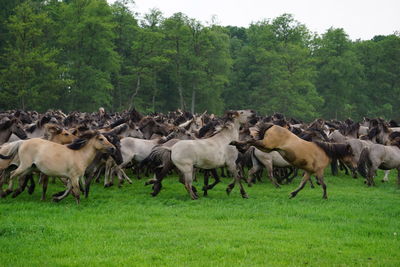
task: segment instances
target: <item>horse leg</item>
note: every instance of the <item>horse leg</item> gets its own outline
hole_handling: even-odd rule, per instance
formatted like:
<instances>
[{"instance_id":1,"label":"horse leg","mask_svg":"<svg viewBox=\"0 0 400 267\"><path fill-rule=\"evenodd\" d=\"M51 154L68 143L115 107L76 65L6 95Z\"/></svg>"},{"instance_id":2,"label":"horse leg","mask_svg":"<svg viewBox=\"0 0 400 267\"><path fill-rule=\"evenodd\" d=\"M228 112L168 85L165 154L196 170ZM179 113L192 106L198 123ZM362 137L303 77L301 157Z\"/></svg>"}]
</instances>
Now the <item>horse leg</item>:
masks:
<instances>
[{"instance_id":1,"label":"horse leg","mask_svg":"<svg viewBox=\"0 0 400 267\"><path fill-rule=\"evenodd\" d=\"M85 179L85 183L84 194L85 198L89 198L88 197L90 190L91 183L93 179L93 176L91 175Z\"/></svg>"},{"instance_id":2,"label":"horse leg","mask_svg":"<svg viewBox=\"0 0 400 267\"><path fill-rule=\"evenodd\" d=\"M367 180L367 185L370 186L375 186L374 178L375 174L375 172L377 169L377 167L371 166L368 171Z\"/></svg>"},{"instance_id":3,"label":"horse leg","mask_svg":"<svg viewBox=\"0 0 400 267\"><path fill-rule=\"evenodd\" d=\"M20 179L25 179L25 175L26 176L31 173L32 170L33 169L28 166L25 166L21 164L17 169L12 172L9 180L9 185L5 192L4 191L5 195L1 197L4 197L8 195L13 192L13 186L14 178L18 176L22 177ZM20 180L22 181L24 180Z\"/></svg>"},{"instance_id":4,"label":"horse leg","mask_svg":"<svg viewBox=\"0 0 400 267\"><path fill-rule=\"evenodd\" d=\"M68 181L67 185L67 189L64 191L60 191L62 192L57 193L57 195L53 195L53 200L54 202L58 202L62 200L63 199L68 196L71 191L72 187L72 185L70 181Z\"/></svg>"},{"instance_id":5,"label":"horse leg","mask_svg":"<svg viewBox=\"0 0 400 267\"><path fill-rule=\"evenodd\" d=\"M382 182L389 182L388 175L389 177L390 170L386 170L384 171L385 175L384 173L384 179L383 177Z\"/></svg>"},{"instance_id":6,"label":"horse leg","mask_svg":"<svg viewBox=\"0 0 400 267\"><path fill-rule=\"evenodd\" d=\"M128 177L122 168L120 168L117 164L115 167L119 174L120 176L121 174L123 178L130 184L132 184L132 180Z\"/></svg>"},{"instance_id":7,"label":"horse leg","mask_svg":"<svg viewBox=\"0 0 400 267\"><path fill-rule=\"evenodd\" d=\"M74 196L76 200L76 203L79 204L80 202L80 189L79 176L75 177L72 177L70 178L72 187L72 189L71 191Z\"/></svg>"},{"instance_id":8,"label":"horse leg","mask_svg":"<svg viewBox=\"0 0 400 267\"><path fill-rule=\"evenodd\" d=\"M185 187L190 197L194 200L198 199L198 197L196 193L194 192L197 190L193 190L194 188L192 185L193 179L192 174L193 176L193 167L191 166L185 166L178 169L182 170L181 171L183 175L183 179Z\"/></svg>"},{"instance_id":9,"label":"horse leg","mask_svg":"<svg viewBox=\"0 0 400 267\"><path fill-rule=\"evenodd\" d=\"M173 170L173 166L172 162L167 162L163 167L161 170L157 169L156 170L156 179L150 182L148 180L149 184L152 183L153 183L153 192L150 194L154 197L157 196L160 191L162 187L162 181L164 178L164 177L168 175L169 171Z\"/></svg>"},{"instance_id":10,"label":"horse leg","mask_svg":"<svg viewBox=\"0 0 400 267\"><path fill-rule=\"evenodd\" d=\"M23 192L26 186L28 181L28 177L26 176L20 176L18 180L19 186L17 189L13 191L12 198L15 198L16 197Z\"/></svg>"},{"instance_id":11,"label":"horse leg","mask_svg":"<svg viewBox=\"0 0 400 267\"><path fill-rule=\"evenodd\" d=\"M250 188L252 186L255 179L255 177L253 175L259 171L260 167L257 163L256 165L253 165L251 169L248 172L248 176L247 183Z\"/></svg>"},{"instance_id":12,"label":"horse leg","mask_svg":"<svg viewBox=\"0 0 400 267\"><path fill-rule=\"evenodd\" d=\"M214 169L210 170L210 171L212 175L215 180L213 184L212 182L212 184L208 186L208 190L210 190L214 188L218 183L220 183L221 180L220 179L217 172L217 169Z\"/></svg>"},{"instance_id":13,"label":"horse leg","mask_svg":"<svg viewBox=\"0 0 400 267\"><path fill-rule=\"evenodd\" d=\"M316 173L317 177L317 178L322 187L323 191L323 199L327 199L327 190L326 190L327 188L325 182L324 184L324 180L323 171Z\"/></svg>"},{"instance_id":14,"label":"horse leg","mask_svg":"<svg viewBox=\"0 0 400 267\"><path fill-rule=\"evenodd\" d=\"M310 186L313 190L315 187L313 182L312 179L309 179L310 185Z\"/></svg>"},{"instance_id":15,"label":"horse leg","mask_svg":"<svg viewBox=\"0 0 400 267\"><path fill-rule=\"evenodd\" d=\"M227 164L228 171L233 174L234 178L233 182L230 184L228 186L226 190L227 194L229 195L236 183L239 183L240 191L241 194L243 198L248 198L248 196L245 190L241 181L241 177L238 174L238 173L235 162L231 162Z\"/></svg>"},{"instance_id":16,"label":"horse leg","mask_svg":"<svg viewBox=\"0 0 400 267\"><path fill-rule=\"evenodd\" d=\"M305 172L302 180L298 188L292 192L291 191L291 195L290 198L294 198L298 193L300 191L303 189L308 180L310 180L310 173L306 172Z\"/></svg>"},{"instance_id":17,"label":"horse leg","mask_svg":"<svg viewBox=\"0 0 400 267\"><path fill-rule=\"evenodd\" d=\"M203 189L204 193L203 195L206 196L209 194L207 192L209 180L209 170L205 170L204 173L204 185L202 191Z\"/></svg>"},{"instance_id":18,"label":"horse leg","mask_svg":"<svg viewBox=\"0 0 400 267\"><path fill-rule=\"evenodd\" d=\"M40 175L40 179L42 182L42 194L41 199L43 202L46 198L46 195L48 184L49 179L48 176L42 173Z\"/></svg>"},{"instance_id":19,"label":"horse leg","mask_svg":"<svg viewBox=\"0 0 400 267\"><path fill-rule=\"evenodd\" d=\"M226 177L225 172L225 168L221 167L220 169L221 171L221 175L219 176L223 177Z\"/></svg>"},{"instance_id":20,"label":"horse leg","mask_svg":"<svg viewBox=\"0 0 400 267\"><path fill-rule=\"evenodd\" d=\"M273 185L275 185L276 188L280 188L280 186L275 177L274 178L273 169L272 161L269 161L266 167L267 168L268 176L268 177Z\"/></svg>"}]
</instances>

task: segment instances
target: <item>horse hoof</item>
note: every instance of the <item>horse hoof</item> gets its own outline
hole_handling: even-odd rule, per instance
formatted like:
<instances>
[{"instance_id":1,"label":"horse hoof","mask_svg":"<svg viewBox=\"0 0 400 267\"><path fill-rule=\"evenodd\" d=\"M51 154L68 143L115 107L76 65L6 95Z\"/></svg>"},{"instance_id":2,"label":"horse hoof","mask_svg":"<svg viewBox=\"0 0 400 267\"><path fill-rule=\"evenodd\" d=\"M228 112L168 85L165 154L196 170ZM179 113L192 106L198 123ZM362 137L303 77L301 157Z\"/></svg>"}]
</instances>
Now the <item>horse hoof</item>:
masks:
<instances>
[{"instance_id":1,"label":"horse hoof","mask_svg":"<svg viewBox=\"0 0 400 267\"><path fill-rule=\"evenodd\" d=\"M298 193L292 192L290 194L290 198L289 196L290 199L294 198L297 194Z\"/></svg>"},{"instance_id":2,"label":"horse hoof","mask_svg":"<svg viewBox=\"0 0 400 267\"><path fill-rule=\"evenodd\" d=\"M247 194L242 194L242 198L248 199L249 198Z\"/></svg>"},{"instance_id":3,"label":"horse hoof","mask_svg":"<svg viewBox=\"0 0 400 267\"><path fill-rule=\"evenodd\" d=\"M57 198L53 198L53 202L57 202L56 203L60 201L61 200Z\"/></svg>"},{"instance_id":4,"label":"horse hoof","mask_svg":"<svg viewBox=\"0 0 400 267\"><path fill-rule=\"evenodd\" d=\"M31 196L34 192L35 187L28 187L28 192Z\"/></svg>"},{"instance_id":5,"label":"horse hoof","mask_svg":"<svg viewBox=\"0 0 400 267\"><path fill-rule=\"evenodd\" d=\"M229 196L231 192L231 190L232 189L228 188L227 187L226 192Z\"/></svg>"},{"instance_id":6,"label":"horse hoof","mask_svg":"<svg viewBox=\"0 0 400 267\"><path fill-rule=\"evenodd\" d=\"M252 187L252 183L248 183L248 187Z\"/></svg>"}]
</instances>

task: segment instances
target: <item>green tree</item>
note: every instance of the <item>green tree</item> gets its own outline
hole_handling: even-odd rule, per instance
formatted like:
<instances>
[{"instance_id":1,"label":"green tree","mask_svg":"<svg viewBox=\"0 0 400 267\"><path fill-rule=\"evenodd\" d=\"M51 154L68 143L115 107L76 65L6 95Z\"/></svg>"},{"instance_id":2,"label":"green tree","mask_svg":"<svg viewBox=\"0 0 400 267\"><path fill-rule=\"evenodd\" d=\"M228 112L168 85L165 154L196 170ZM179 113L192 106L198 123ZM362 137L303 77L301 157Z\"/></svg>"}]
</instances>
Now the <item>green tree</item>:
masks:
<instances>
[{"instance_id":1,"label":"green tree","mask_svg":"<svg viewBox=\"0 0 400 267\"><path fill-rule=\"evenodd\" d=\"M27 1L16 7L15 14L10 17L7 27L9 33L10 39L5 48L5 52L2 57L5 67L1 72L1 87L0 100L3 107L14 108L18 107L24 109L35 109L43 111L49 108L57 108L56 102L60 96L60 91L66 88L70 81L64 77L65 69L56 63L56 58L59 52L58 50L47 46L47 41L46 36L52 23L46 13L34 9L35 5L31 1Z\"/></svg>"},{"instance_id":2,"label":"green tree","mask_svg":"<svg viewBox=\"0 0 400 267\"><path fill-rule=\"evenodd\" d=\"M324 117L329 118L343 119L353 115L348 113L349 109L349 105L354 105L353 98L351 94L354 90L360 86L362 80L363 70L361 65L354 51L353 45L346 34L343 29L335 29L331 28L320 38L316 39L316 48L314 52L318 74L316 85L319 93L324 97L325 101L323 112Z\"/></svg>"},{"instance_id":3,"label":"green tree","mask_svg":"<svg viewBox=\"0 0 400 267\"><path fill-rule=\"evenodd\" d=\"M69 4L64 4L62 10L62 22L64 25L60 34L59 42L63 50L63 60L69 68L68 77L74 81L73 85L63 95L64 103L59 103L68 110L95 110L100 106L111 107L113 86L111 82L111 74L119 71L120 59L114 48L115 48L114 41L115 35L113 30L115 25L112 21L112 10L105 0L72 0Z\"/></svg>"}]
</instances>

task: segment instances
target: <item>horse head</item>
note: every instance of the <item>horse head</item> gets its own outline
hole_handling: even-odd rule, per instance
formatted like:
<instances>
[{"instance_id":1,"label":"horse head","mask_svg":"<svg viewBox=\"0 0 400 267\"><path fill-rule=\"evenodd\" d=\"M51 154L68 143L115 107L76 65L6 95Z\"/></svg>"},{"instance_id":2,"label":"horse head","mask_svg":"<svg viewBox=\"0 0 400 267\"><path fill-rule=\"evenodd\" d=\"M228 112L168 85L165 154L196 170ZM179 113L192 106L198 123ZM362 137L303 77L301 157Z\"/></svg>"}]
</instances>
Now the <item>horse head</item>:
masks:
<instances>
[{"instance_id":1,"label":"horse head","mask_svg":"<svg viewBox=\"0 0 400 267\"><path fill-rule=\"evenodd\" d=\"M13 133L21 139L26 139L27 137L27 136L23 128L21 121L15 118L11 120L12 124L10 127L11 128L11 132Z\"/></svg>"},{"instance_id":2,"label":"horse head","mask_svg":"<svg viewBox=\"0 0 400 267\"><path fill-rule=\"evenodd\" d=\"M58 125L49 123L49 124L44 125L46 130L45 135L49 141L55 142L61 144L69 144L73 142L73 141L78 137L67 130Z\"/></svg>"}]
</instances>

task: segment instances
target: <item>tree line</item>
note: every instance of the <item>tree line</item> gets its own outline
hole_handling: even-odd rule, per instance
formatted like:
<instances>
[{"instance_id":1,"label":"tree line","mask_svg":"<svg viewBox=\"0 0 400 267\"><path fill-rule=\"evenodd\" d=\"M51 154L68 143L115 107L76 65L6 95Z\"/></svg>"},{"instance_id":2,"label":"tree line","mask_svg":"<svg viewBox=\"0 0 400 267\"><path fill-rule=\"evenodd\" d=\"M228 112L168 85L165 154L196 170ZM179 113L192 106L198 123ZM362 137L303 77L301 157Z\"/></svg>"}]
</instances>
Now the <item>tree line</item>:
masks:
<instances>
[{"instance_id":1,"label":"tree line","mask_svg":"<svg viewBox=\"0 0 400 267\"><path fill-rule=\"evenodd\" d=\"M179 108L195 112L207 111L219 114L227 109L252 108L264 115L278 112L303 120L311 120L317 117L343 119L348 117L358 119L364 116L392 118L400 118L398 111L400 107L400 33L376 36L371 40L350 40L344 29L331 28L322 34L315 34L289 14L253 23L248 27L223 26L213 23L206 25L179 12L165 18L159 10L154 9L141 16L128 8L129 0L120 0L108 5L107 0L1 0L0 27L0 109L19 109L44 111L50 109L93 111L102 106L109 110L118 111L134 107L143 112L163 112Z\"/></svg>"}]
</instances>

